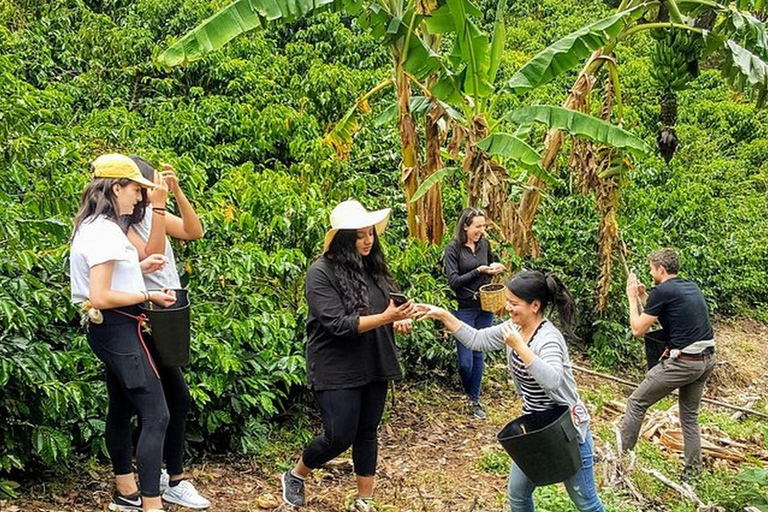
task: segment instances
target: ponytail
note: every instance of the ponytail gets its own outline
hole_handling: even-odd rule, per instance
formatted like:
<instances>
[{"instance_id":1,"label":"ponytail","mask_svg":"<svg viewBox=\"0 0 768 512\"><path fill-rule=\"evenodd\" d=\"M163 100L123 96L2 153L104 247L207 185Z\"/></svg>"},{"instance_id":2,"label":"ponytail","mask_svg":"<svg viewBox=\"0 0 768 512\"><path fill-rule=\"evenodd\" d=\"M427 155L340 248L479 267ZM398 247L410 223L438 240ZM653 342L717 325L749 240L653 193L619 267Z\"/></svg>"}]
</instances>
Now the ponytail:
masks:
<instances>
[{"instance_id":1,"label":"ponytail","mask_svg":"<svg viewBox=\"0 0 768 512\"><path fill-rule=\"evenodd\" d=\"M574 300L562 281L557 275L551 272L545 274L540 271L523 271L510 279L507 283L507 287L513 294L529 303L539 299L543 313L550 305L557 311L560 327L570 337L577 338L574 331L576 320L576 313Z\"/></svg>"},{"instance_id":2,"label":"ponytail","mask_svg":"<svg viewBox=\"0 0 768 512\"><path fill-rule=\"evenodd\" d=\"M574 331L576 318L576 312L574 300L562 281L556 274L550 272L545 275L545 277L550 301L553 307L557 310L560 326L570 337L577 338Z\"/></svg>"}]
</instances>

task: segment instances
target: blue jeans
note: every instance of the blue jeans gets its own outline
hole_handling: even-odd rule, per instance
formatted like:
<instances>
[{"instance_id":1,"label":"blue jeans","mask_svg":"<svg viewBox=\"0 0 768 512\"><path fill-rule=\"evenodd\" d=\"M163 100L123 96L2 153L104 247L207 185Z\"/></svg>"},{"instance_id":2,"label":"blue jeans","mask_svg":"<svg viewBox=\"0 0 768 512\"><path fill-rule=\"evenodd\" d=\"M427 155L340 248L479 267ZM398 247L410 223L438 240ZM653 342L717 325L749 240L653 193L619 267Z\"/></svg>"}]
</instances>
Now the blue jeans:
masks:
<instances>
[{"instance_id":1,"label":"blue jeans","mask_svg":"<svg viewBox=\"0 0 768 512\"><path fill-rule=\"evenodd\" d=\"M464 346L461 342L457 341L458 363L459 374L465 391L471 400L475 401L479 400L484 366L484 353L481 351L474 351ZM487 312L479 308L471 308L457 310L455 315L459 320L476 329L480 329L492 326L493 318L493 313Z\"/></svg>"},{"instance_id":2,"label":"blue jeans","mask_svg":"<svg viewBox=\"0 0 768 512\"><path fill-rule=\"evenodd\" d=\"M576 508L581 512L605 512L597 493L595 486L593 464L593 444L591 434L588 432L584 443L579 444L582 462L582 468L573 476L564 482L567 491ZM534 512L534 505L532 496L535 486L520 469L517 465L513 463L510 472L508 487L508 495L511 512Z\"/></svg>"}]
</instances>

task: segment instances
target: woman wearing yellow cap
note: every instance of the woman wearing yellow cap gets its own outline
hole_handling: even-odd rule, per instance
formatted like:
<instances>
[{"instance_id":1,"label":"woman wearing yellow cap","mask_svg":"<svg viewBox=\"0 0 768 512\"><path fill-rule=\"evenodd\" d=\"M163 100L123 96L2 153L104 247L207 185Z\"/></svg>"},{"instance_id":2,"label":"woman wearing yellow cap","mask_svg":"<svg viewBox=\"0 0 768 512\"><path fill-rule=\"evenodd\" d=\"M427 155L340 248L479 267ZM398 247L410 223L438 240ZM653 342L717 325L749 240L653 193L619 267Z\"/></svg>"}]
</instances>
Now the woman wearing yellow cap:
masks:
<instances>
[{"instance_id":1,"label":"woman wearing yellow cap","mask_svg":"<svg viewBox=\"0 0 768 512\"><path fill-rule=\"evenodd\" d=\"M294 468L282 474L283 500L292 506L305 505L304 481L312 469L317 468L344 452L351 446L358 493L350 509L355 512L373 511L372 498L377 458L377 431L384 409L388 382L402 377L394 343L394 331L407 335L411 328L411 316L415 310L411 301L397 307L390 296L396 289L379 242L379 237L387 225L391 209L368 212L358 201L347 201L338 205L331 213L331 229L326 236L323 254L311 265L306 278L305 293L309 308L307 323L307 353L308 377L322 416L324 432L308 445Z\"/></svg>"},{"instance_id":2,"label":"woman wearing yellow cap","mask_svg":"<svg viewBox=\"0 0 768 512\"><path fill-rule=\"evenodd\" d=\"M117 489L109 506L109 510L163 510L158 486L164 437L169 415L157 369L141 337L141 319L138 304L148 301L166 307L176 302L173 294L165 291L147 291L142 275L162 268L167 260L162 254L153 254L140 262L138 253L126 236L130 216L143 214L143 190L156 185L143 178L137 165L127 156L113 154L100 156L92 164L94 179L83 192L79 210L76 216L70 255L70 273L72 301L81 305L86 313L86 327L88 342L94 352L105 363L109 403L104 440L113 465ZM142 431L136 447L136 456L141 490L140 494L133 474L130 418L136 412L142 421Z\"/></svg>"}]
</instances>

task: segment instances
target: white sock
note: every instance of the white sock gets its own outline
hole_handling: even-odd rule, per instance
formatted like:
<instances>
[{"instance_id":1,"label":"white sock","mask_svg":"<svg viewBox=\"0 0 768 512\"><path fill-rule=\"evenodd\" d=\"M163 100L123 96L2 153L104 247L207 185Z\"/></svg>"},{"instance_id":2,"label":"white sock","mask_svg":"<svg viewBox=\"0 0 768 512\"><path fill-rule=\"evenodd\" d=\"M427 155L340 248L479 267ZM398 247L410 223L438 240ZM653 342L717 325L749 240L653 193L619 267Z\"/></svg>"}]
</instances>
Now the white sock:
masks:
<instances>
[{"instance_id":1,"label":"white sock","mask_svg":"<svg viewBox=\"0 0 768 512\"><path fill-rule=\"evenodd\" d=\"M305 480L305 477L302 477L296 474L293 469L290 472L290 474L294 477L299 479L303 481Z\"/></svg>"}]
</instances>

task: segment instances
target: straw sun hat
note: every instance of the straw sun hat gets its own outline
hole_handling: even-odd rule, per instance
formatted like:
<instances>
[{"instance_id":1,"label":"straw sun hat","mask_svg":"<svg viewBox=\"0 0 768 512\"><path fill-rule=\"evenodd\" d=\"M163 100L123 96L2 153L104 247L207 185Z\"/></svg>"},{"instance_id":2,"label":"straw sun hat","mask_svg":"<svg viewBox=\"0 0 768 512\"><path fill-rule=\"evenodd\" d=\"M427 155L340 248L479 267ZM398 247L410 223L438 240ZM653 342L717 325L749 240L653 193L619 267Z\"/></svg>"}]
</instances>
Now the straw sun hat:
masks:
<instances>
[{"instance_id":1,"label":"straw sun hat","mask_svg":"<svg viewBox=\"0 0 768 512\"><path fill-rule=\"evenodd\" d=\"M390 208L369 212L357 200L349 200L341 203L334 208L330 215L331 228L326 235L324 243L324 252L327 252L334 237L339 230L344 229L355 230L365 228L370 226L374 226L377 234L381 236L388 223L391 210Z\"/></svg>"}]
</instances>

